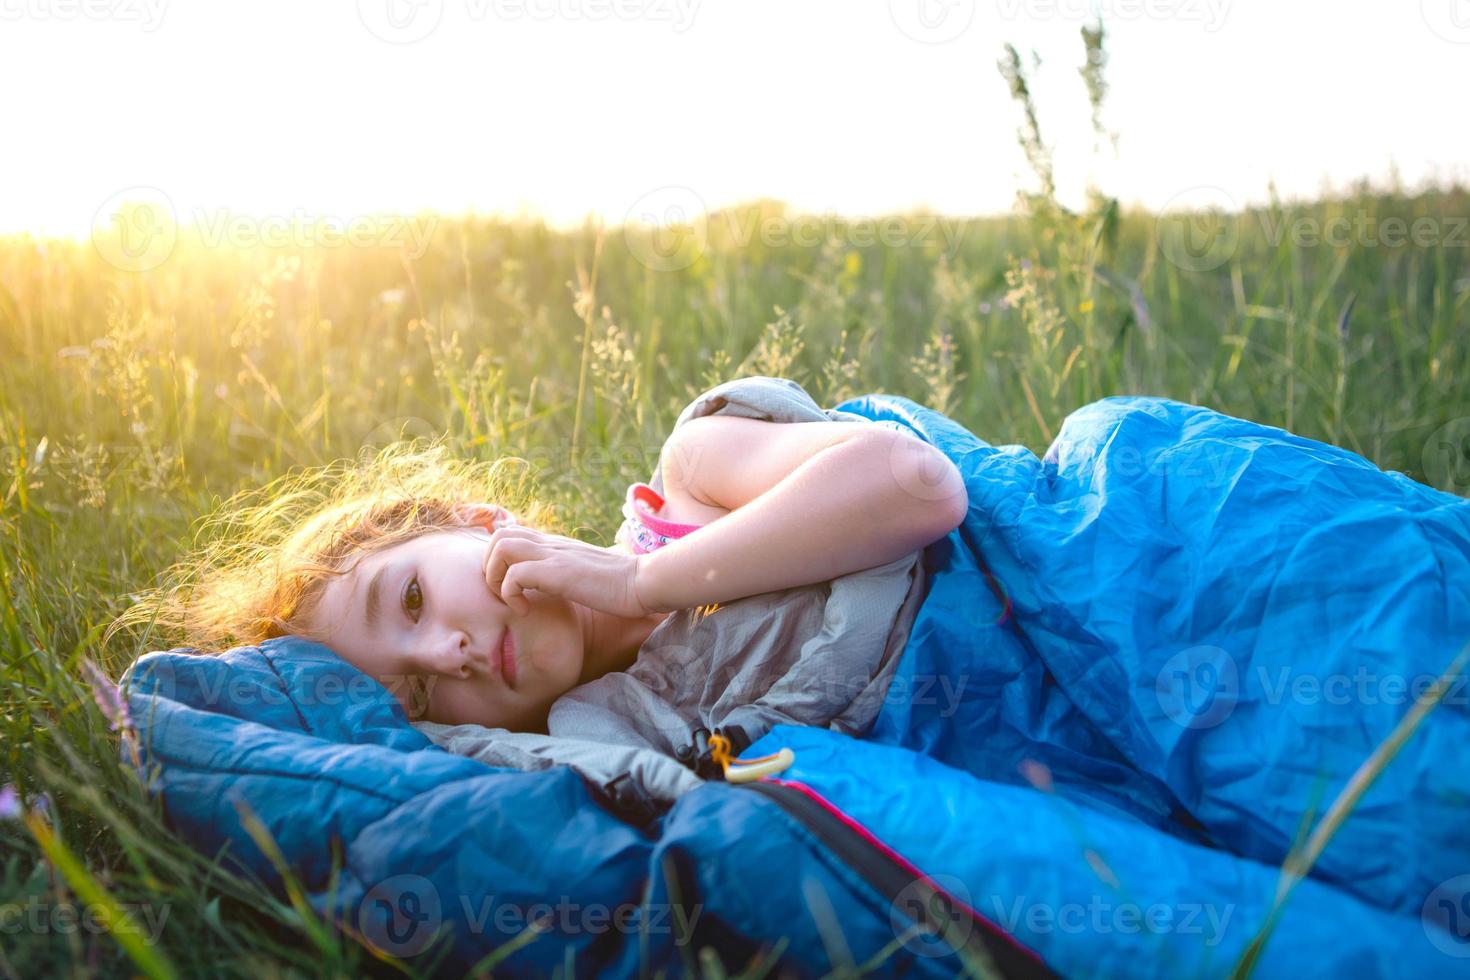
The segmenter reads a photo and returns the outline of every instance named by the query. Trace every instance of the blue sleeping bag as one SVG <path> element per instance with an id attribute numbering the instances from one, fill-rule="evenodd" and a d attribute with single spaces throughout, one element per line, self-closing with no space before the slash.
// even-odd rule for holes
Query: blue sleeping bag
<path id="1" fill-rule="evenodd" d="M 874 731 L 862 741 L 819 728 L 777 727 L 744 754 L 794 749 L 794 767 L 756 784 L 705 783 L 662 813 L 562 767 L 522 774 L 443 752 L 411 727 L 391 694 L 319 645 L 288 638 L 205 658 L 186 651 L 148 654 L 130 668 L 126 683 L 147 779 L 182 838 L 279 890 L 283 883 L 241 822 L 250 811 L 272 835 L 317 910 L 422 972 L 457 976 L 518 936 L 521 942 L 495 968 L 504 975 L 697 973 L 706 947 L 728 967 L 769 960 L 800 976 L 863 964 L 879 973 L 950 977 L 961 969 L 1003 976 L 1224 976 L 1240 963 L 1272 915 L 1282 861 L 1427 686 L 1470 640 L 1470 502 L 1381 471 L 1349 452 L 1193 406 L 1151 398 L 1109 398 L 1073 413 L 1045 457 L 983 442 L 949 419 L 902 397 L 868 395 L 837 407 L 909 426 L 959 465 L 971 496 L 965 523 L 925 552 L 930 586 Z M 1254 962 L 1259 976 L 1470 974 L 1470 840 L 1462 833 L 1470 776 L 1459 751 L 1470 736 L 1463 682 L 1458 681 L 1393 760 L 1282 907 Z"/>

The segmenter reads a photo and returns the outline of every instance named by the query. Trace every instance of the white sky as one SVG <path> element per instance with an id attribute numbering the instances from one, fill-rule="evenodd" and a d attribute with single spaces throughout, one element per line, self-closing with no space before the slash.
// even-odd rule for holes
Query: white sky
<path id="1" fill-rule="evenodd" d="M 377 209 L 540 213 L 559 223 L 593 212 L 618 222 L 653 191 L 678 184 L 712 207 L 758 196 L 777 197 L 812 211 L 867 215 L 925 205 L 961 215 L 1005 211 L 1028 176 L 1014 137 L 1019 117 L 994 66 L 1006 39 L 1046 60 L 1036 82 L 1044 133 L 1054 143 L 1063 198 L 1078 201 L 1090 170 L 1123 201 L 1158 207 L 1200 185 L 1212 185 L 1241 203 L 1263 199 L 1270 178 L 1290 197 L 1397 169 L 1406 182 L 1470 177 L 1470 0 L 554 0 L 0 0 L 0 229 L 83 234 L 104 202 L 139 184 L 162 190 L 182 217 L 222 207 L 249 214 L 343 218 Z M 1118 151 L 1094 163 L 1077 30 L 1098 3 L 1109 14 L 1112 88 L 1104 121 L 1121 136 Z"/>

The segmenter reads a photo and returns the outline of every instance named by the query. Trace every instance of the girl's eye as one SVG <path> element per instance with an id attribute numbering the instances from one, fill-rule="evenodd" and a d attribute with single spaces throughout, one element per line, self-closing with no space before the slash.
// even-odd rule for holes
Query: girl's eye
<path id="1" fill-rule="evenodd" d="M 423 601 L 422 589 L 415 575 L 405 585 L 402 597 L 402 607 L 412 621 L 417 622 L 422 609 Z"/>

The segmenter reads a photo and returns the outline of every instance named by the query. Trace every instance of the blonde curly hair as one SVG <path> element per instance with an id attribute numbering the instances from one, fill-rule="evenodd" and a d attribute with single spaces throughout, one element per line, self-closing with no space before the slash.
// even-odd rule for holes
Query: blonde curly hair
<path id="1" fill-rule="evenodd" d="M 492 503 L 511 510 L 519 524 L 551 531 L 555 523 L 552 508 L 534 502 L 529 491 L 529 463 L 514 456 L 483 462 L 453 457 L 442 442 L 417 440 L 313 469 L 294 471 L 258 489 L 237 493 L 202 521 L 196 533 L 194 551 L 165 572 L 163 586 L 143 594 L 109 627 L 108 636 L 126 627 L 209 652 L 285 635 L 312 635 L 305 625 L 330 578 L 349 572 L 363 556 L 433 531 L 479 526 L 470 505 Z"/>

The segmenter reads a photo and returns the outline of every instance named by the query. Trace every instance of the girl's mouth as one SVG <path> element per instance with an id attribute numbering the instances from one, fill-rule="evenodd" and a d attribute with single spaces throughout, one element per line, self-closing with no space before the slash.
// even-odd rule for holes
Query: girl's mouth
<path id="1" fill-rule="evenodd" d="M 504 633 L 499 650 L 499 656 L 502 676 L 508 686 L 514 689 L 517 680 L 518 666 L 515 642 L 511 631 L 508 626 Z"/>

